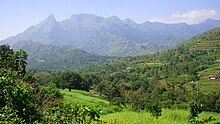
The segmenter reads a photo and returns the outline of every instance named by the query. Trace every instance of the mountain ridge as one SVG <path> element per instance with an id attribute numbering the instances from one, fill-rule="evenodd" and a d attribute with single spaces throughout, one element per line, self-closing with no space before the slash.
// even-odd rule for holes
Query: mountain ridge
<path id="1" fill-rule="evenodd" d="M 102 17 L 91 14 L 75 14 L 68 19 L 60 21 L 56 21 L 54 15 L 50 15 L 45 19 L 38 24 L 30 27 L 22 33 L 4 40 L 0 41 L 1 44 L 7 43 L 8 44 L 14 44 L 19 41 L 26 40 L 30 40 L 36 42 L 40 42 L 46 44 L 51 44 L 57 46 L 68 45 L 75 46 L 80 49 L 97 54 L 103 55 L 114 56 L 121 56 L 140 55 L 158 52 L 168 47 L 176 46 L 186 40 L 196 35 L 213 28 L 220 26 L 220 20 L 216 20 L 208 19 L 201 23 L 192 25 L 189 25 L 185 23 L 172 24 L 168 24 L 156 22 L 146 22 L 139 24 L 134 21 L 130 19 L 126 19 L 122 20 L 116 16 L 107 17 L 107 18 Z M 140 46 L 144 46 L 142 48 L 140 51 Z"/>

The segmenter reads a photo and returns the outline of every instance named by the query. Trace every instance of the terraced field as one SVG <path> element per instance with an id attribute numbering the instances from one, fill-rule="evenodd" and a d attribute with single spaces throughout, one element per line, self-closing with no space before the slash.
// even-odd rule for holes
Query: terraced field
<path id="1" fill-rule="evenodd" d="M 204 40 L 202 41 L 201 41 L 195 44 L 191 49 L 192 50 L 207 50 L 218 49 L 218 48 L 220 45 L 220 40 L 212 40 L 206 41 L 208 40 Z"/>
<path id="2" fill-rule="evenodd" d="M 219 34 L 220 30 L 219 32 L 220 29 L 218 28 L 216 29 L 214 29 L 207 32 L 201 35 L 199 35 L 195 37 L 193 43 L 194 41 L 195 45 L 194 43 L 190 49 L 190 51 L 195 50 L 214 50 L 219 48 L 220 46 L 220 32 Z"/>
<path id="3" fill-rule="evenodd" d="M 215 64 L 204 70 L 199 73 L 200 77 L 199 83 L 200 81 L 201 85 L 201 91 L 206 93 L 209 92 L 219 92 L 220 86 L 220 80 L 218 79 L 219 80 L 215 79 L 209 79 L 209 75 L 220 75 L 220 66 L 219 64 Z"/>

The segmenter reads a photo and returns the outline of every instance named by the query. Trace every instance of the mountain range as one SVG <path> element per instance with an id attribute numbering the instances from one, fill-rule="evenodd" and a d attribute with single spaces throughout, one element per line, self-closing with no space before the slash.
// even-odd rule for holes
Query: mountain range
<path id="1" fill-rule="evenodd" d="M 220 27 L 220 20 L 208 19 L 201 23 L 197 24 L 189 25 L 185 23 L 172 24 L 168 24 L 156 22 L 149 22 L 147 21 L 141 24 L 139 24 L 130 19 L 121 20 L 117 16 L 113 16 L 106 18 L 94 15 L 88 14 L 78 14 L 76 15 L 72 15 L 70 19 L 68 19 L 61 21 L 57 21 L 54 16 L 55 15 L 50 15 L 45 19 L 38 24 L 30 27 L 23 32 L 15 36 L 7 38 L 7 39 L 0 41 L 0 44 L 6 44 L 13 45 L 18 44 L 19 41 L 27 41 L 38 42 L 49 45 L 58 46 L 73 46 L 79 49 L 92 53 L 108 56 L 127 56 L 140 55 L 152 53 L 157 52 L 163 50 L 167 48 L 176 46 L 190 38 L 196 35 L 216 27 Z"/>

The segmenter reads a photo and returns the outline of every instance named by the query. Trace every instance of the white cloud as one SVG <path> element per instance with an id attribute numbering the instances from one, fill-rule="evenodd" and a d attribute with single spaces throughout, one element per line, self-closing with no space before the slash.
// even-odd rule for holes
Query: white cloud
<path id="1" fill-rule="evenodd" d="M 211 9 L 202 9 L 198 10 L 194 10 L 184 13 L 176 13 L 170 16 L 171 17 L 161 18 L 152 18 L 148 20 L 154 22 L 158 22 L 175 23 L 180 23 L 184 22 L 190 24 L 195 24 L 203 21 L 208 18 L 215 19 L 220 19 L 220 11 L 218 11 Z"/>

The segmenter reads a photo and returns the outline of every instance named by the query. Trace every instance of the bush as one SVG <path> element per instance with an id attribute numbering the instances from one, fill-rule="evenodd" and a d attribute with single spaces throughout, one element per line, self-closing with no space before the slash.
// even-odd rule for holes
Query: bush
<path id="1" fill-rule="evenodd" d="M 147 108 L 146 106 L 147 111 L 149 111 L 150 112 L 152 116 L 157 118 L 163 115 L 161 114 L 162 110 L 162 109 L 160 104 L 158 100 L 150 100 L 147 104 Z"/>
<path id="2" fill-rule="evenodd" d="M 13 123 L 23 123 L 26 121 L 21 118 L 19 118 L 16 112 L 17 111 L 15 111 L 10 107 L 6 105 L 7 106 L 2 107 L 0 110 L 0 123 L 2 124 L 2 123 L 6 124 Z"/>
<path id="3" fill-rule="evenodd" d="M 94 121 L 98 122 L 100 117 L 101 111 L 100 109 L 88 107 L 89 106 L 82 106 L 75 104 L 76 105 L 72 105 L 68 103 L 61 103 L 56 106 L 52 108 L 46 109 L 48 110 L 44 112 L 43 123 L 53 124 L 56 123 L 68 124 L 71 123 L 91 123 Z"/>

